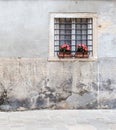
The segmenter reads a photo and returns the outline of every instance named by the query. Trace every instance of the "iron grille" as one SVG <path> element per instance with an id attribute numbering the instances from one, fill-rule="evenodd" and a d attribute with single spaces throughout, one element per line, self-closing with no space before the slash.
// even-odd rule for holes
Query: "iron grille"
<path id="1" fill-rule="evenodd" d="M 80 43 L 86 44 L 86 45 L 88 48 L 89 55 L 92 56 L 93 54 L 93 22 L 92 18 L 55 18 L 54 25 L 54 55 L 58 55 L 57 54 L 59 51 L 59 46 L 64 43 L 68 43 L 71 47 L 71 53 L 74 54 L 76 50 L 75 45 L 78 44 L 82 44 Z"/>

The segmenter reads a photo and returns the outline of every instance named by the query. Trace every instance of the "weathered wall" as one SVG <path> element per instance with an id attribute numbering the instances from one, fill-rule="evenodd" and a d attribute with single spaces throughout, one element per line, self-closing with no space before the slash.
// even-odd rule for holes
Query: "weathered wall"
<path id="1" fill-rule="evenodd" d="M 43 60 L 36 58 L 28 58 L 17 59 L 0 59 L 0 95 L 1 93 L 0 102 L 0 110 L 13 110 L 38 109 L 46 108 L 55 109 L 83 109 L 112 108 L 116 108 L 116 94 L 115 96 L 116 88 L 115 90 L 116 84 L 116 78 L 115 80 L 116 74 L 116 62 L 115 58 L 101 58 L 94 62 L 48 62 L 43 59 Z"/>
<path id="2" fill-rule="evenodd" d="M 99 0 L 93 1 L 95 0 L 89 1 L 90 0 L 85 1 L 71 0 L 9 0 L 5 1 L 0 1 L 0 56 L 7 57 L 36 57 L 47 58 L 48 56 L 48 37 L 49 29 L 48 31 L 49 25 L 49 13 L 52 12 L 96 12 L 98 15 L 98 47 L 98 56 L 101 57 L 116 57 L 116 43 L 115 45 L 116 39 L 115 35 L 116 31 L 115 29 L 116 27 L 116 18 L 115 20 L 116 14 L 116 1 L 109 1 L 105 0 L 97 1 Z M 102 50 L 101 48 L 102 45 Z"/>
<path id="3" fill-rule="evenodd" d="M 21 1 L 19 0 L 15 1 L 10 0 L 6 1 L 0 1 L 0 68 L 0 110 L 14 110 L 37 109 L 49 108 L 52 109 L 85 109 L 112 108 L 116 108 L 116 94 L 115 96 L 116 88 L 116 36 L 115 38 L 116 30 L 116 1 L 93 1 L 57 0 L 29 0 Z M 98 16 L 98 46 L 97 44 L 98 59 L 94 61 L 84 62 L 77 62 L 79 61 L 71 62 L 48 62 L 47 59 L 48 55 L 48 51 L 49 15 L 50 12 L 96 12 Z"/>

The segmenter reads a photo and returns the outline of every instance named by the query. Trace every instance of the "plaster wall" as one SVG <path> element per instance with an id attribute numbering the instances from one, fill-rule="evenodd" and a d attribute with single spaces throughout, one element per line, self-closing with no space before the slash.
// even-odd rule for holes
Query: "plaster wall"
<path id="1" fill-rule="evenodd" d="M 116 31 L 116 18 L 115 20 L 116 12 L 116 1 L 103 1 L 105 0 L 97 1 L 89 1 L 67 0 L 69 1 L 63 0 L 23 0 L 9 0 L 5 1 L 0 1 L 0 56 L 7 57 L 36 57 L 47 58 L 48 56 L 49 29 L 49 16 L 50 12 L 96 12 L 98 16 L 98 57 L 116 57 L 116 43 L 115 45 L 116 39 L 115 35 Z M 101 48 L 102 45 L 102 50 Z"/>
<path id="2" fill-rule="evenodd" d="M 116 98 L 115 94 L 116 90 L 116 39 L 115 35 L 116 33 L 116 1 L 110 0 L 93 1 L 61 0 L 9 0 L 5 1 L 0 1 L 0 110 L 16 110 L 39 109 L 92 109 L 107 108 L 116 109 Z M 50 62 L 47 60 L 48 56 L 49 32 L 49 16 L 50 12 L 96 12 L 98 17 L 97 18 L 98 41 L 97 42 L 97 56 L 98 58 L 94 61 L 88 61 L 82 62 L 77 61 L 59 62 Z"/>

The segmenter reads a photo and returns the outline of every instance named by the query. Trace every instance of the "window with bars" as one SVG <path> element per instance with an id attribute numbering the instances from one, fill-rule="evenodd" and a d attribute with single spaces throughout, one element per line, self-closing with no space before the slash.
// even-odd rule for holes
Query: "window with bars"
<path id="1" fill-rule="evenodd" d="M 89 58 L 86 59 L 93 59 L 97 58 L 97 51 L 96 47 L 97 43 L 97 17 L 96 13 L 51 13 L 50 16 L 50 24 L 49 29 L 50 33 L 49 38 L 49 60 L 55 59 L 55 60 L 59 59 L 58 56 L 58 54 L 60 50 L 61 45 L 62 45 L 65 43 L 70 45 L 71 49 L 71 55 L 72 55 L 71 59 L 73 58 L 74 60 L 75 56 L 74 56 L 77 50 L 77 48 L 76 48 L 78 44 L 84 44 L 87 46 L 88 50 Z M 70 61 L 70 58 L 69 59 Z"/>
<path id="2" fill-rule="evenodd" d="M 76 49 L 75 45 L 78 44 L 85 44 L 88 48 L 88 52 L 91 57 L 93 54 L 93 49 L 92 51 L 93 45 L 93 22 L 92 18 L 55 18 L 54 25 L 54 55 L 58 55 L 57 54 L 59 51 L 59 46 L 65 43 L 69 44 L 71 46 L 71 50 L 72 54 L 75 54 L 76 50 Z"/>

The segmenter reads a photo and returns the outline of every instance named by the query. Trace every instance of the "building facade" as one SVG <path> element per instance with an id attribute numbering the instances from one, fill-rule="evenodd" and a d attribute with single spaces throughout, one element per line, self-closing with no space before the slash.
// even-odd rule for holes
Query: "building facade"
<path id="1" fill-rule="evenodd" d="M 0 0 L 0 5 L 0 110 L 12 110 L 45 109 L 115 109 L 116 107 L 116 34 L 116 1 L 114 0 L 69 0 L 10 0 L 4 1 Z M 75 52 L 72 48 L 72 53 L 73 57 L 65 58 L 58 58 L 58 57 L 55 51 L 55 26 L 58 22 L 58 35 L 58 40 L 58 45 L 61 44 L 65 41 L 70 41 L 71 46 L 73 49 L 73 39 L 74 41 L 74 47 L 76 43 L 82 43 L 84 39 L 83 34 L 86 38 L 86 43 L 92 54 L 89 53 L 89 58 L 75 58 L 74 55 Z M 81 21 L 80 26 L 86 30 L 86 35 L 82 30 L 77 36 L 76 29 L 78 32 L 78 21 Z M 59 40 L 62 35 L 59 30 L 63 30 L 63 32 L 65 39 L 62 43 Z M 71 28 L 71 32 L 68 40 L 66 38 L 68 28 Z M 79 42 L 79 34 L 81 37 L 81 42 Z M 61 22 L 64 18 L 65 24 Z M 59 27 L 63 24 L 63 29 Z M 89 29 L 93 31 L 89 34 Z M 89 35 L 92 36 L 89 41 Z M 86 22 L 86 26 L 82 25 Z M 72 36 L 74 33 L 74 38 Z M 66 27 L 69 24 L 67 28 Z"/>

